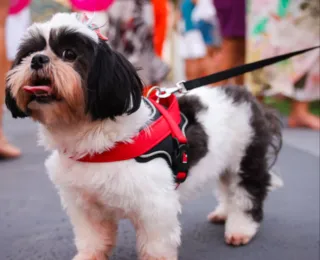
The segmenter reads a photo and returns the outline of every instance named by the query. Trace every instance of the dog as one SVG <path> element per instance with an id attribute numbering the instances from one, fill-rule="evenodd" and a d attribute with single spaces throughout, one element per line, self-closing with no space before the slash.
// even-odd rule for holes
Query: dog
<path id="1" fill-rule="evenodd" d="M 190 165 L 189 178 L 176 189 L 172 176 L 172 171 L 165 160 L 157 158 L 145 163 L 138 162 L 134 159 L 104 163 L 83 163 L 75 159 L 86 155 L 101 153 L 112 148 L 118 143 L 128 142 L 149 124 L 151 111 L 142 95 L 143 85 L 134 67 L 120 54 L 112 50 L 106 41 L 100 39 L 95 31 L 77 18 L 76 14 L 58 13 L 47 22 L 34 24 L 29 28 L 22 40 L 13 65 L 7 76 L 6 103 L 14 118 L 30 117 L 40 123 L 39 141 L 45 148 L 53 151 L 45 163 L 49 177 L 56 187 L 64 207 L 72 223 L 77 251 L 74 260 L 107 260 L 115 244 L 118 223 L 121 218 L 128 218 L 136 229 L 139 260 L 177 260 L 181 229 L 178 219 L 183 201 L 194 196 L 206 184 L 216 186 L 218 206 L 208 217 L 211 222 L 225 222 L 225 240 L 227 244 L 237 246 L 247 244 L 255 235 L 263 218 L 263 204 L 269 190 L 282 186 L 282 180 L 270 171 L 269 155 L 276 159 L 281 146 L 281 125 L 275 114 L 258 103 L 248 91 L 240 87 L 201 87 L 178 96 L 180 110 L 190 122 L 186 128 L 186 135 L 190 148 L 189 159 Z"/>

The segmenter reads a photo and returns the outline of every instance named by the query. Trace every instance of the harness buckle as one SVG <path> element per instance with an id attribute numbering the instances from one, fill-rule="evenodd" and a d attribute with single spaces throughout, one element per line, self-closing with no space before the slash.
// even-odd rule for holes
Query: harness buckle
<path id="1" fill-rule="evenodd" d="M 173 163 L 173 167 L 175 178 L 175 182 L 178 184 L 183 183 L 187 178 L 189 169 L 188 158 L 189 146 L 188 144 L 184 144 L 178 143 L 178 147 L 179 146 L 176 153 L 174 157 Z"/>

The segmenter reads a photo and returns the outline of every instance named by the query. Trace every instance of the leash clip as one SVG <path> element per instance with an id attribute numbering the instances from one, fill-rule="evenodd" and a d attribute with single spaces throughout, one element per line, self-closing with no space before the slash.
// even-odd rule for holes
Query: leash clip
<path id="1" fill-rule="evenodd" d="M 183 80 L 180 81 L 176 83 L 176 88 L 179 90 L 176 90 L 180 93 L 184 93 L 188 91 L 187 90 L 184 85 L 185 81 Z"/>
<path id="2" fill-rule="evenodd" d="M 183 93 L 187 92 L 187 91 L 184 86 L 184 80 L 183 80 L 176 83 L 176 87 L 168 88 L 159 88 L 159 91 L 157 93 L 157 97 L 160 98 L 167 98 L 173 94 L 178 93 Z"/>
<path id="3" fill-rule="evenodd" d="M 153 86 L 148 92 L 146 96 L 147 96 L 148 99 L 154 91 L 157 98 L 157 102 L 158 104 L 160 99 L 164 99 L 169 97 L 173 94 L 178 93 L 183 93 L 187 92 L 186 88 L 184 86 L 184 82 L 186 81 L 181 81 L 177 82 L 175 87 L 170 87 L 166 88 L 157 86 Z"/>
<path id="4" fill-rule="evenodd" d="M 181 90 L 179 89 L 181 88 L 175 87 L 171 88 L 159 88 L 159 90 L 156 94 L 158 98 L 167 98 L 173 94 Z"/>

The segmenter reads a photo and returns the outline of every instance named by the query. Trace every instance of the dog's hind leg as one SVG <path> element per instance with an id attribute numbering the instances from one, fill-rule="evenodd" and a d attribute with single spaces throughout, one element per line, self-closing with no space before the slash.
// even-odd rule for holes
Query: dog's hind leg
<path id="1" fill-rule="evenodd" d="M 254 200 L 248 190 L 240 184 L 241 181 L 230 184 L 230 191 L 228 209 L 228 214 L 225 227 L 225 239 L 226 243 L 232 245 L 237 246 L 247 244 L 254 236 L 259 228 L 259 224 L 262 218 L 262 202 Z"/>
<path id="2" fill-rule="evenodd" d="M 251 153 L 247 153 L 242 161 L 238 172 L 230 175 L 229 183 L 228 214 L 225 229 L 225 237 L 226 243 L 236 246 L 246 244 L 253 238 L 256 233 L 263 218 L 263 204 L 267 194 L 270 184 L 270 175 L 268 171 L 265 157 L 263 152 L 259 155 L 257 152 L 256 156 L 251 156 Z"/>
<path id="3" fill-rule="evenodd" d="M 214 211 L 210 212 L 207 218 L 210 222 L 217 223 L 223 223 L 225 222 L 227 218 L 228 208 L 228 196 L 229 192 L 228 181 L 228 173 L 226 172 L 218 178 L 215 192 L 218 203 L 218 204 Z"/>

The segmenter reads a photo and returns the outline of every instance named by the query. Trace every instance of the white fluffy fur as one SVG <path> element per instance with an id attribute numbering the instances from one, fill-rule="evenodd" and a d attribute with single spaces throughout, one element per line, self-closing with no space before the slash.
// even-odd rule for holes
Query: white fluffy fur
<path id="1" fill-rule="evenodd" d="M 192 195 L 206 183 L 214 183 L 226 169 L 238 172 L 241 159 L 244 155 L 244 150 L 251 140 L 253 130 L 250 125 L 251 110 L 249 104 L 245 103 L 237 105 L 219 88 L 210 88 L 204 87 L 189 92 L 188 95 L 197 95 L 203 104 L 208 106 L 208 110 L 199 114 L 197 119 L 204 127 L 209 136 L 209 153 L 190 171 L 190 177 L 176 191 L 172 178 L 172 173 L 163 159 L 157 159 L 142 164 L 132 160 L 102 164 L 82 163 L 69 159 L 70 154 L 78 156 L 87 153 L 100 152 L 113 146 L 116 141 L 129 141 L 148 120 L 150 112 L 143 102 L 139 110 L 131 115 L 118 117 L 115 121 L 107 120 L 89 125 L 80 123 L 73 128 L 66 129 L 56 132 L 40 127 L 40 142 L 49 149 L 56 149 L 46 161 L 46 166 L 51 179 L 58 189 L 63 203 L 71 219 L 75 234 L 75 240 L 79 253 L 75 259 L 101 259 L 97 258 L 87 258 L 106 252 L 110 253 L 115 241 L 115 232 L 118 220 L 122 218 L 129 218 L 134 224 L 137 231 L 138 250 L 142 259 L 159 259 L 172 260 L 177 259 L 177 249 L 180 243 L 180 225 L 178 219 L 178 215 L 181 209 L 181 200 L 188 195 Z M 220 205 L 234 222 L 227 221 L 226 230 L 226 239 L 233 235 L 242 237 L 249 240 L 257 232 L 257 225 L 242 213 L 244 209 L 249 208 L 251 203 L 245 190 L 235 185 L 233 196 L 229 197 L 224 200 L 226 204 Z M 228 196 L 228 192 L 224 192 L 221 196 Z M 236 176 L 232 179 L 236 183 Z M 68 150 L 68 155 L 63 153 Z"/>
<path id="2" fill-rule="evenodd" d="M 92 39 L 96 42 L 100 41 L 97 35 L 93 30 L 89 29 L 85 23 L 83 23 L 77 19 L 76 13 L 68 14 L 70 13 L 57 13 L 48 21 L 44 23 L 35 23 L 31 26 L 28 28 L 27 33 L 23 36 L 27 38 L 30 34 L 39 32 L 39 31 L 44 35 L 47 40 L 49 39 L 49 34 L 51 29 L 57 29 L 66 26 L 72 30 L 76 31 Z"/>

